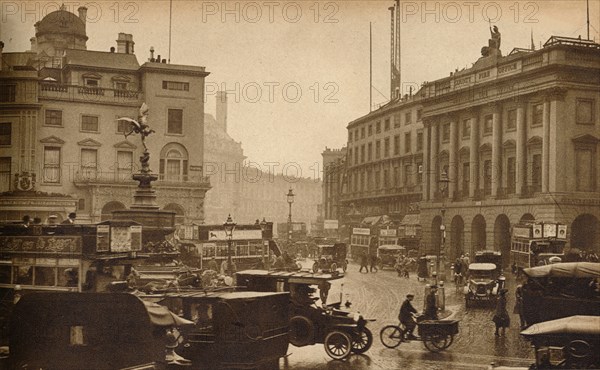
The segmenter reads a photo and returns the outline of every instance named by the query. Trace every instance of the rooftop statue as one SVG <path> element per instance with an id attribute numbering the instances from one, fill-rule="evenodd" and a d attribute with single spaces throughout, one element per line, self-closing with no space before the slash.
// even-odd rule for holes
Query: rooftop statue
<path id="1" fill-rule="evenodd" d="M 496 49 L 500 49 L 501 41 L 501 34 L 497 26 L 493 26 L 493 27 L 494 28 L 490 27 L 491 38 L 489 46 L 494 48 Z"/>

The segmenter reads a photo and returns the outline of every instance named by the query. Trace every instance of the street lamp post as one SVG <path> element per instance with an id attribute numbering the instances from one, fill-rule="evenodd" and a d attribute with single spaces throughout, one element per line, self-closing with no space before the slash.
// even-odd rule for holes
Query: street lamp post
<path id="1" fill-rule="evenodd" d="M 258 224 L 260 225 L 263 239 L 263 241 L 262 256 L 264 261 L 264 257 L 265 253 L 264 254 L 265 247 L 267 248 L 267 252 L 268 254 L 266 262 L 266 266 L 267 270 L 270 270 L 270 258 L 271 260 L 270 252 L 270 248 L 268 240 L 264 240 L 264 234 L 266 230 L 267 226 L 267 222 L 263 216 L 263 220 Z"/>
<path id="2" fill-rule="evenodd" d="M 289 205 L 288 226 L 288 245 L 292 244 L 291 243 L 292 235 L 292 203 L 294 202 L 294 198 L 295 194 L 293 192 L 292 188 L 290 188 L 287 194 L 287 201 Z"/>
<path id="3" fill-rule="evenodd" d="M 228 264 L 227 268 L 225 272 L 227 273 L 231 273 L 232 266 L 232 262 L 231 251 L 233 231 L 234 231 L 236 225 L 233 221 L 230 214 L 229 214 L 227 219 L 225 223 L 223 224 L 227 238 L 227 243 L 228 251 L 227 262 Z"/>
<path id="4" fill-rule="evenodd" d="M 442 200 L 441 217 L 440 232 L 441 240 L 438 246 L 437 262 L 436 271 L 436 285 L 438 282 L 438 280 L 442 274 L 441 273 L 441 269 L 443 265 L 441 262 L 441 259 L 445 249 L 445 228 L 444 217 L 446 212 L 445 205 L 445 197 L 448 186 L 449 181 L 448 176 L 446 170 L 442 170 L 439 181 L 440 189 Z"/>

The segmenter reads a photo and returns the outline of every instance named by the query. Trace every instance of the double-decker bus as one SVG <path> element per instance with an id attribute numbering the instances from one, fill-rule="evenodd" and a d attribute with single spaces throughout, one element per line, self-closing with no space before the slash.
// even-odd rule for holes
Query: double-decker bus
<path id="1" fill-rule="evenodd" d="M 273 255 L 277 256 L 281 255 L 280 249 L 272 239 L 272 223 L 268 222 L 264 232 L 259 224 L 237 224 L 232 234 L 230 248 L 228 244 L 229 240 L 222 225 L 178 225 L 176 233 L 181 253 L 180 257 L 186 265 L 205 269 L 209 262 L 214 258 L 219 266 L 231 256 L 232 261 L 238 269 L 254 268 L 264 259 L 269 259 Z"/>
<path id="2" fill-rule="evenodd" d="M 511 260 L 516 266 L 520 270 L 531 267 L 549 264 L 552 257 L 559 257 L 561 261 L 564 259 L 564 250 L 567 239 L 567 226 L 556 222 L 543 222 L 535 223 L 523 223 L 517 224 L 512 227 L 511 243 Z"/>

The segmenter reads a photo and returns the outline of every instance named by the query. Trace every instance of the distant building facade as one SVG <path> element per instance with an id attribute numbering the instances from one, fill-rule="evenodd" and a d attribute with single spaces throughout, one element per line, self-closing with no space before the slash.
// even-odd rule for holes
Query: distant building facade
<path id="1" fill-rule="evenodd" d="M 62 8 L 49 14 L 36 24 L 36 37 L 31 39 L 31 51 L 3 53 L 0 75 L 0 129 L 2 137 L 0 145 L 0 189 L 12 203 L 0 203 L 0 213 L 3 219 L 19 219 L 25 214 L 42 217 L 51 212 L 64 219 L 69 212 L 76 211 L 78 220 L 94 222 L 109 218 L 113 210 L 126 208 L 131 204 L 136 184 L 130 176 L 139 170 L 139 158 L 143 151 L 140 138 L 135 135 L 124 137 L 131 128 L 131 123 L 116 120 L 120 117 L 137 118 L 143 101 L 149 106 L 148 124 L 155 132 L 147 138 L 151 170 L 160 176 L 154 184 L 160 208 L 176 212 L 178 222 L 189 221 L 202 222 L 204 218 L 204 198 L 210 184 L 203 174 L 204 110 L 204 79 L 208 74 L 204 67 L 168 64 L 152 53 L 148 61 L 140 65 L 134 53 L 133 35 L 119 33 L 116 47 L 107 52 L 86 50 L 86 8 L 80 7 L 78 16 Z M 29 200 L 33 194 L 59 194 L 71 199 L 70 204 L 56 207 Z"/>

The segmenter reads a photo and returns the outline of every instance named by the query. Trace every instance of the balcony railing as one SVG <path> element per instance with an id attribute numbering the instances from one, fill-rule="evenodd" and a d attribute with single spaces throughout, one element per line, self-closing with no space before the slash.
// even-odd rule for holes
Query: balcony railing
<path id="1" fill-rule="evenodd" d="M 128 90 L 110 89 L 98 87 L 60 84 L 53 82 L 42 82 L 40 85 L 40 98 L 73 101 L 78 101 L 87 102 L 132 104 L 137 105 L 142 103 L 143 93 L 139 91 Z"/>
<path id="2" fill-rule="evenodd" d="M 126 171 L 118 172 L 103 172 L 90 170 L 86 169 L 75 173 L 73 182 L 77 185 L 82 186 L 87 185 L 110 184 L 133 184 L 138 183 L 132 179 L 132 173 Z M 153 183 L 158 186 L 197 187 L 203 187 L 210 186 L 210 179 L 206 176 L 193 176 L 165 177 L 165 175 L 159 175 L 159 180 Z"/>

